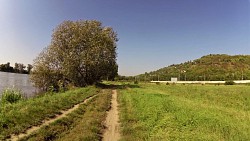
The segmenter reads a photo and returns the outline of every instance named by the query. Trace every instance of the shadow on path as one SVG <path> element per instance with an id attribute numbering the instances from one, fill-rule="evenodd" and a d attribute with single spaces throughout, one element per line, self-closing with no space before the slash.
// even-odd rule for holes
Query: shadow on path
<path id="1" fill-rule="evenodd" d="M 139 88 L 141 87 L 135 84 L 120 84 L 122 85 L 109 84 L 97 83 L 95 86 L 99 88 L 106 89 L 120 89 L 135 88 Z"/>

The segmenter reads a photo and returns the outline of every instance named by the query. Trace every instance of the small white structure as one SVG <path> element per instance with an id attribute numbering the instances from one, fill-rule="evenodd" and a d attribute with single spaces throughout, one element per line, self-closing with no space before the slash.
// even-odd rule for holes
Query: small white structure
<path id="1" fill-rule="evenodd" d="M 177 82 L 178 80 L 179 79 L 175 77 L 171 77 L 171 82 Z"/>

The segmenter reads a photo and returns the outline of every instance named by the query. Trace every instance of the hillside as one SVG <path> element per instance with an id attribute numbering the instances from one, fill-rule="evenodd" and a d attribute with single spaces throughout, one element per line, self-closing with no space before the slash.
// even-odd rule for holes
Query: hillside
<path id="1" fill-rule="evenodd" d="M 211 55 L 204 56 L 198 59 L 179 64 L 174 64 L 167 67 L 162 68 L 158 70 L 143 74 L 138 75 L 136 79 L 145 80 L 170 80 L 172 76 L 173 77 L 177 77 L 179 81 L 180 80 L 184 81 L 185 80 L 193 81 L 212 80 L 243 80 L 250 79 L 250 55 L 237 55 L 233 56 L 222 54 L 209 54 Z"/>

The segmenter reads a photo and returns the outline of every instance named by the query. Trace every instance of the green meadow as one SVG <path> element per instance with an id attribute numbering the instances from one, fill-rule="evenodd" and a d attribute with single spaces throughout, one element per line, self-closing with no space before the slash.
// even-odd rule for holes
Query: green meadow
<path id="1" fill-rule="evenodd" d="M 120 116 L 122 139 L 120 139 L 126 141 L 153 140 L 157 141 L 160 140 L 229 140 L 250 140 L 250 86 L 242 85 L 225 86 L 203 85 L 170 85 L 142 84 L 132 86 L 125 89 L 119 89 L 118 99 L 120 104 Z"/>

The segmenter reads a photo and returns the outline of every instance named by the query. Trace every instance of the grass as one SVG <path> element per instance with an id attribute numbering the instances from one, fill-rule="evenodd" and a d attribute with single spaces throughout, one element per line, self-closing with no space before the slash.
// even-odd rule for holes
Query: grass
<path id="1" fill-rule="evenodd" d="M 87 98 L 95 94 L 99 91 L 99 89 L 94 87 L 86 87 L 68 91 L 64 93 L 50 94 L 35 98 L 33 98 L 15 103 L 2 106 L 1 105 L 0 114 L 0 140 L 3 140 L 10 137 L 11 134 L 18 134 L 23 132 L 32 126 L 39 125 L 41 124 L 43 120 L 54 117 L 56 114 L 60 114 L 60 111 L 65 110 L 70 108 L 74 105 L 83 101 Z"/>
<path id="2" fill-rule="evenodd" d="M 140 84 L 139 87 L 128 88 L 119 90 L 118 98 L 120 105 L 120 118 L 122 125 L 122 140 L 126 141 L 155 140 L 233 140 L 231 141 L 240 140 L 250 140 L 250 87 L 241 85 L 226 86 L 198 85 L 167 85 L 145 84 Z"/>
<path id="3" fill-rule="evenodd" d="M 63 118 L 55 122 L 48 126 L 44 127 L 37 132 L 28 137 L 27 137 L 21 140 L 25 141 L 27 140 L 32 141 L 55 140 L 65 141 L 74 140 L 93 141 L 97 141 L 101 140 L 101 135 L 103 128 L 104 130 L 103 122 L 105 119 L 106 115 L 106 111 L 110 108 L 111 92 L 110 90 L 103 90 L 94 98 L 86 104 L 82 104 L 78 109 L 74 111 L 66 117 Z"/>
<path id="4" fill-rule="evenodd" d="M 8 88 L 9 89 L 5 89 L 2 94 L 0 100 L 0 104 L 1 104 L 0 106 L 4 106 L 6 104 L 16 103 L 17 102 L 24 99 L 24 97 L 22 95 L 21 91 L 16 89 L 12 89 Z"/>

